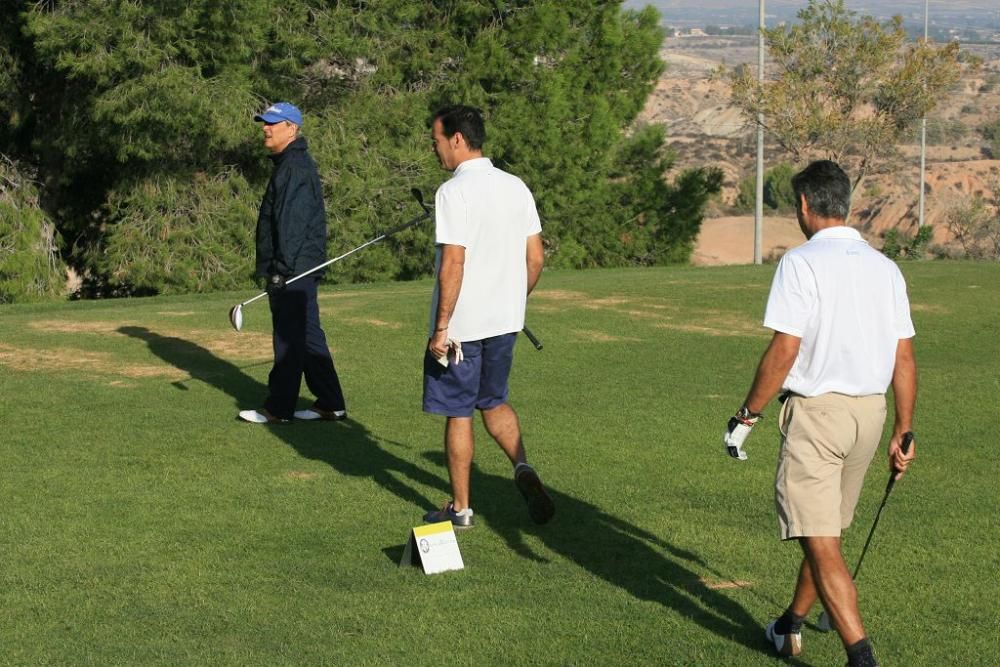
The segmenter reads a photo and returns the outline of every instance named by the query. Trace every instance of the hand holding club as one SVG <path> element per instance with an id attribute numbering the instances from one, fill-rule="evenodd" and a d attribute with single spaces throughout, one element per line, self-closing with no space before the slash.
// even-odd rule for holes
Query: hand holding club
<path id="1" fill-rule="evenodd" d="M 268 277 L 267 283 L 265 289 L 268 295 L 272 296 L 284 290 L 286 286 L 286 278 L 279 274 L 275 274 Z"/>
<path id="2" fill-rule="evenodd" d="M 893 474 L 892 479 L 893 482 L 899 480 L 905 473 L 909 465 L 916 458 L 916 447 L 912 430 L 902 434 L 894 434 L 889 443 L 888 452 L 890 468 Z"/>

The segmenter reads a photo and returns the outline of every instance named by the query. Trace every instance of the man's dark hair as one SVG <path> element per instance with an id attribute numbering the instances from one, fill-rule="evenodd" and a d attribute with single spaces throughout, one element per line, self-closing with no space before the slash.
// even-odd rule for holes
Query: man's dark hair
<path id="1" fill-rule="evenodd" d="M 849 177 L 837 163 L 829 160 L 818 160 L 810 164 L 790 179 L 795 196 L 797 209 L 801 209 L 801 199 L 803 195 L 812 213 L 823 218 L 846 220 L 850 210 L 851 186 Z"/>
<path id="2" fill-rule="evenodd" d="M 457 131 L 462 134 L 469 148 L 476 150 L 481 149 L 486 139 L 485 127 L 481 112 L 477 108 L 461 105 L 451 105 L 440 108 L 434 115 L 431 121 L 440 120 L 442 125 L 443 132 L 446 137 L 451 138 Z"/>

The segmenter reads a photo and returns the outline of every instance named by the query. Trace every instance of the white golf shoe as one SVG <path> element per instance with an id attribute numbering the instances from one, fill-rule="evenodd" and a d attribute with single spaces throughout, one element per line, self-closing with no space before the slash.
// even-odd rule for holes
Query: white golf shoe
<path id="1" fill-rule="evenodd" d="M 802 647 L 801 633 L 777 634 L 774 629 L 777 620 L 770 622 L 766 629 L 766 639 L 773 644 L 778 654 L 782 656 L 796 656 L 801 653 Z"/>
<path id="2" fill-rule="evenodd" d="M 276 417 L 263 408 L 259 410 L 243 410 L 238 413 L 239 419 L 252 423 L 260 424 L 275 423 L 286 423 L 290 420 L 282 419 Z"/>
<path id="3" fill-rule="evenodd" d="M 347 418 L 346 410 L 333 410 L 329 411 L 320 409 L 314 405 L 310 408 L 303 410 L 294 411 L 294 418 L 307 421 L 321 420 L 330 421 L 339 421 Z"/>

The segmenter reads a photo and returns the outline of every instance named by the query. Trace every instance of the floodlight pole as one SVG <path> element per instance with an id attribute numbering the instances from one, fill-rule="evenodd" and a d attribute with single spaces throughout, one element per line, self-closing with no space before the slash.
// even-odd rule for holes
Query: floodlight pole
<path id="1" fill-rule="evenodd" d="M 919 179 L 918 229 L 924 225 L 925 209 L 925 180 L 926 158 L 926 137 L 927 119 L 924 113 L 921 124 L 920 172 Z M 925 0 L 924 15 L 924 43 L 926 48 L 928 37 L 928 0 Z"/>
<path id="2" fill-rule="evenodd" d="M 758 265 L 762 263 L 763 194 L 764 170 L 764 123 L 763 113 L 759 111 L 757 119 L 756 185 L 754 225 L 754 264 Z M 764 39 L 765 17 L 765 0 L 759 0 L 758 62 L 758 81 L 762 90 L 764 81 Z"/>

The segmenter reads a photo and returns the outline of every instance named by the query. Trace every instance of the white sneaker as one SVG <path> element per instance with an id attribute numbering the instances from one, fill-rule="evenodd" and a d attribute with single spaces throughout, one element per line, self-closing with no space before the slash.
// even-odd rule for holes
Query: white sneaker
<path id="1" fill-rule="evenodd" d="M 773 630 L 777 620 L 770 622 L 766 629 L 766 637 L 768 641 L 772 642 L 778 654 L 782 656 L 796 656 L 801 653 L 802 647 L 801 633 L 778 634 Z"/>
<path id="2" fill-rule="evenodd" d="M 346 410 L 341 410 L 327 411 L 318 409 L 315 406 L 309 409 L 294 411 L 294 418 L 307 421 L 317 420 L 338 421 L 346 419 L 347 415 Z"/>
<path id="3" fill-rule="evenodd" d="M 269 423 L 287 423 L 288 420 L 281 419 L 276 417 L 263 408 L 259 410 L 243 410 L 238 413 L 238 417 L 242 420 L 252 423 L 262 424 Z"/>

